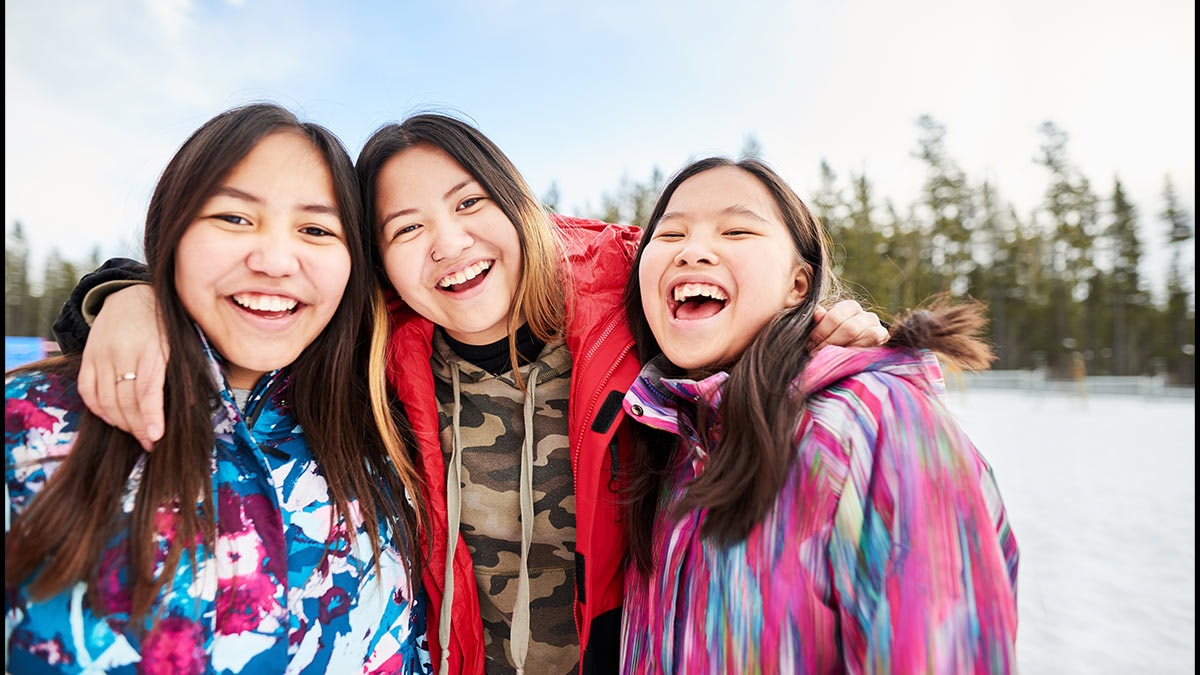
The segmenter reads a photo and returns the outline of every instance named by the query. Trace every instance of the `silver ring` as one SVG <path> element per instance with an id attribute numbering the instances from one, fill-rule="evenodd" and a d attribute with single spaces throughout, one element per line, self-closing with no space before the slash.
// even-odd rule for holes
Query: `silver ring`
<path id="1" fill-rule="evenodd" d="M 116 384 L 126 381 L 131 381 L 135 380 L 137 376 L 135 372 L 130 371 L 119 375 L 116 379 Z"/>

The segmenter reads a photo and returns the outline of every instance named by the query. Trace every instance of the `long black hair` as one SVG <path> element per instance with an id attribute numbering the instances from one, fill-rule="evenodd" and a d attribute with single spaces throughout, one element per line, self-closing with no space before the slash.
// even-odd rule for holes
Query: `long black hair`
<path id="1" fill-rule="evenodd" d="M 73 449 L 6 536 L 6 588 L 11 588 L 33 576 L 29 590 L 34 599 L 52 596 L 80 580 L 89 582 L 90 597 L 100 613 L 108 613 L 96 591 L 102 552 L 120 527 L 129 526 L 128 566 L 134 619 L 144 616 L 185 552 L 194 553 L 198 540 L 212 546 L 216 531 L 211 466 L 214 437 L 211 417 L 219 395 L 202 345 L 175 287 L 176 251 L 185 232 L 231 171 L 267 136 L 282 133 L 295 134 L 309 142 L 323 158 L 329 170 L 351 264 L 349 278 L 341 302 L 327 326 L 295 360 L 284 383 L 287 400 L 327 481 L 337 520 L 357 518 L 348 501 L 357 498 L 376 561 L 380 553 L 377 537 L 384 525 L 406 552 L 411 579 L 420 576 L 414 546 L 419 510 L 409 506 L 405 488 L 418 485 L 412 469 L 395 463 L 377 425 L 362 424 L 363 411 L 373 408 L 366 377 L 373 314 L 367 310 L 381 298 L 370 260 L 372 236 L 361 207 L 359 187 L 352 162 L 341 141 L 323 126 L 299 120 L 292 112 L 272 103 L 256 103 L 224 111 L 201 126 L 185 142 L 164 169 L 151 199 L 145 224 L 144 249 L 170 355 L 166 376 L 164 437 L 147 456 L 132 436 L 109 426 L 85 409 Z M 173 513 L 177 530 L 162 572 L 154 576 L 156 540 L 162 508 Z M 120 502 L 132 468 L 145 454 L 144 471 L 129 522 L 123 522 Z M 38 363 L 29 367 L 74 380 L 79 369 L 78 355 Z"/>
<path id="2" fill-rule="evenodd" d="M 628 279 L 624 299 L 626 314 L 642 364 L 663 353 L 644 314 L 638 270 L 644 251 L 677 188 L 692 177 L 721 166 L 741 169 L 756 179 L 769 191 L 810 278 L 807 296 L 796 306 L 780 310 L 762 329 L 734 364 L 722 364 L 730 371 L 719 408 L 721 435 L 714 448 L 709 448 L 704 471 L 692 481 L 672 515 L 696 509 L 707 510 L 701 534 L 725 544 L 744 540 L 774 505 L 795 458 L 793 435 L 806 401 L 792 385 L 812 357 L 807 345 L 816 305 L 842 293 L 832 270 L 826 231 L 797 194 L 764 162 L 750 158 L 739 161 L 713 156 L 689 164 L 669 181 L 654 207 Z M 927 309 L 914 312 L 892 326 L 888 346 L 935 349 L 964 367 L 982 368 L 991 362 L 991 351 L 975 337 L 986 323 L 981 303 L 969 302 L 953 306 L 940 297 Z M 678 440 L 674 435 L 632 424 L 635 440 L 629 487 L 629 530 L 631 556 L 638 569 L 647 573 L 652 567 L 652 529 L 662 490 Z"/>

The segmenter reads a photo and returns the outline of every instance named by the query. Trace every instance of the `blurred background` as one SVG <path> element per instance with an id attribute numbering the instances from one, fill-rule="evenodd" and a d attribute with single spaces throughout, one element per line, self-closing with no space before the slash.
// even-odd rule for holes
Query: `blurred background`
<path id="1" fill-rule="evenodd" d="M 5 141 L 6 335 L 48 337 L 49 324 L 78 275 L 113 254 L 140 258 L 141 221 L 153 184 L 169 157 L 195 127 L 222 109 L 252 100 L 273 99 L 334 130 L 354 155 L 376 127 L 421 109 L 443 110 L 467 116 L 509 153 L 548 206 L 564 213 L 640 223 L 665 177 L 700 154 L 757 155 L 779 169 L 824 219 L 834 240 L 841 274 L 870 306 L 892 313 L 945 289 L 989 302 L 1000 369 L 1043 369 L 1052 377 L 1068 377 L 1079 354 L 1089 374 L 1165 376 L 1172 384 L 1194 384 L 1195 5 L 1187 0 L 1114 1 L 1020 0 L 995 6 L 942 0 L 821 2 L 608 2 L 595 5 L 538 1 L 399 3 L 371 7 L 277 0 L 49 1 L 5 3 Z"/>
<path id="2" fill-rule="evenodd" d="M 868 306 L 887 317 L 942 291 L 987 301 L 998 360 L 988 380 L 964 380 L 961 413 L 984 434 L 983 452 L 1012 468 L 999 475 L 1023 549 L 1021 658 L 1024 672 L 1195 672 L 1194 630 L 1195 138 L 1195 4 L 1187 0 L 1027 0 L 985 4 L 950 0 L 724 3 L 715 1 L 568 3 L 525 1 L 354 4 L 275 0 L 5 1 L 5 368 L 55 351 L 49 327 L 77 278 L 111 256 L 141 257 L 141 227 L 150 192 L 165 163 L 193 129 L 223 109 L 253 100 L 274 100 L 337 132 L 354 156 L 377 126 L 426 109 L 470 119 L 505 150 L 549 208 L 568 214 L 642 224 L 660 185 L 688 160 L 710 154 L 759 156 L 781 172 L 829 227 L 840 275 Z M 1110 482 L 1146 471 L 1119 499 Z M 1166 595 L 1177 590 L 1189 599 L 1165 612 Z M 1105 422 L 1146 433 L 1122 440 Z M 1129 598 L 1129 602 L 1096 605 L 1082 598 Z M 1061 542 L 1097 545 L 1086 556 Z M 1051 447 L 1011 434 L 1025 428 Z M 1147 579 L 1172 584 L 1148 595 Z"/>

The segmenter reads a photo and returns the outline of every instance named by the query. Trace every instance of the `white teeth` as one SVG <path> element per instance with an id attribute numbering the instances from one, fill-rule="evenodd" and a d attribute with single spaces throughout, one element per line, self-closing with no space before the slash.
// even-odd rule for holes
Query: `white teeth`
<path id="1" fill-rule="evenodd" d="M 269 312 L 292 311 L 298 304 L 298 300 L 281 296 L 250 293 L 245 293 L 233 296 L 234 301 L 241 306 L 251 310 Z"/>
<path id="2" fill-rule="evenodd" d="M 675 301 L 682 302 L 695 297 L 705 297 L 722 301 L 727 300 L 728 296 L 717 286 L 711 284 L 701 283 L 685 283 L 675 287 L 673 293 Z"/>
<path id="3" fill-rule="evenodd" d="M 443 288 L 463 283 L 476 277 L 480 274 L 489 269 L 492 265 L 492 261 L 479 261 L 462 270 L 448 275 L 437 282 L 437 286 Z"/>

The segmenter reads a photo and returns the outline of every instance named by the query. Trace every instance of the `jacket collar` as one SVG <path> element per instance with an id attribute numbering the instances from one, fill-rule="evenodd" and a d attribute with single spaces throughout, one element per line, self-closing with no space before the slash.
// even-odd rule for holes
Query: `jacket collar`
<path id="1" fill-rule="evenodd" d="M 717 420 L 716 410 L 720 404 L 728 372 L 720 371 L 699 381 L 681 376 L 679 370 L 661 354 L 644 366 L 622 401 L 627 414 L 646 426 L 680 435 L 680 419 L 695 420 L 700 407 L 707 407 L 708 419 Z M 883 371 L 909 381 L 940 399 L 945 398 L 945 385 L 938 359 L 933 352 L 926 350 L 911 351 L 883 347 L 866 349 L 827 346 L 815 354 L 794 386 L 799 386 L 803 395 L 810 396 L 832 385 L 843 378 L 870 371 Z"/>
<path id="2" fill-rule="evenodd" d="M 709 419 L 714 419 L 723 394 L 723 386 L 728 377 L 728 372 L 720 371 L 701 380 L 697 380 L 678 375 L 678 369 L 660 354 L 644 366 L 623 400 L 623 406 L 627 414 L 641 423 L 656 429 L 678 434 L 680 414 L 694 419 L 698 410 L 703 407 L 708 409 Z"/>

